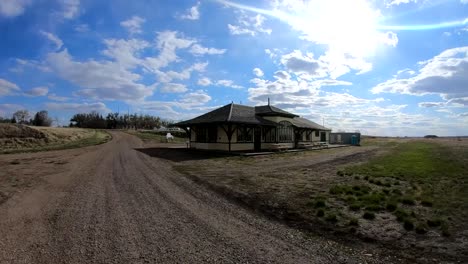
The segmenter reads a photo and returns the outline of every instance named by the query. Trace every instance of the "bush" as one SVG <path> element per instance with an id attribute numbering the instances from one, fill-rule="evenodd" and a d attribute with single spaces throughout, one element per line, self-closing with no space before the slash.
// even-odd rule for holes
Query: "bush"
<path id="1" fill-rule="evenodd" d="M 361 207 L 360 203 L 356 202 L 353 203 L 349 206 L 350 210 L 355 211 L 359 211 Z"/>
<path id="2" fill-rule="evenodd" d="M 325 218 L 326 221 L 335 223 L 336 222 L 338 221 L 336 214 L 330 213 L 332 214 L 328 214 Z"/>
<path id="3" fill-rule="evenodd" d="M 363 214 L 363 218 L 366 219 L 371 220 L 375 219 L 375 214 L 373 212 L 369 212 L 367 211 Z"/>
<path id="4" fill-rule="evenodd" d="M 432 207 L 433 206 L 433 202 L 427 199 L 423 199 L 421 202 L 421 205 L 428 207 Z"/>
<path id="5" fill-rule="evenodd" d="M 315 203 L 315 208 L 319 208 L 324 207 L 326 206 L 325 201 L 321 200 L 317 200 Z"/>
<path id="6" fill-rule="evenodd" d="M 415 205 L 415 201 L 413 197 L 409 196 L 404 196 L 406 197 L 402 197 L 400 200 L 401 203 L 408 205 Z"/>
<path id="7" fill-rule="evenodd" d="M 350 219 L 350 220 L 348 224 L 350 226 L 359 226 L 359 222 L 358 219 L 354 218 Z"/>
<path id="8" fill-rule="evenodd" d="M 323 217 L 325 214 L 324 210 L 322 209 L 320 209 L 318 210 L 316 215 L 319 217 Z"/>
<path id="9" fill-rule="evenodd" d="M 408 219 L 405 219 L 403 223 L 404 223 L 403 225 L 405 229 L 406 230 L 408 231 L 413 230 L 414 226 L 413 222 L 411 221 L 413 220 L 406 218 Z"/>
<path id="10" fill-rule="evenodd" d="M 409 218 L 409 214 L 407 212 L 400 208 L 396 209 L 398 210 L 395 210 L 394 215 L 397 217 L 397 221 L 403 222 L 408 216 Z"/>
<path id="11" fill-rule="evenodd" d="M 397 203 L 393 201 L 389 201 L 388 203 L 387 201 L 386 208 L 389 212 L 392 212 L 396 210 L 397 208 Z"/>
<path id="12" fill-rule="evenodd" d="M 427 220 L 427 225 L 430 227 L 437 227 L 441 225 L 442 221 L 440 219 L 436 218 L 432 219 Z"/>
<path id="13" fill-rule="evenodd" d="M 415 229 L 416 233 L 420 234 L 424 234 L 427 233 L 428 229 L 427 231 L 428 228 L 426 224 L 424 223 L 419 223 L 417 224 Z"/>

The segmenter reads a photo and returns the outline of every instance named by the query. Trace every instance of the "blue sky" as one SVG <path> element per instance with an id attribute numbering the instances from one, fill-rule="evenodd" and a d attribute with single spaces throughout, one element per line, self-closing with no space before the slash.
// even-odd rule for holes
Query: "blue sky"
<path id="1" fill-rule="evenodd" d="M 71 115 L 78 112 L 132 112 L 156 115 L 173 120 L 187 119 L 232 102 L 250 105 L 263 105 L 270 98 L 272 104 L 325 125 L 336 131 L 360 131 L 365 134 L 392 136 L 418 136 L 429 134 L 451 136 L 468 135 L 468 0 L 438 1 L 419 0 L 357 1 L 340 0 L 318 1 L 285 0 L 267 1 L 175 1 L 9 0 L 1 0 L 0 8 L 0 116 L 8 117 L 18 109 L 27 109 L 32 113 L 45 109 L 62 124 L 67 124 Z"/>

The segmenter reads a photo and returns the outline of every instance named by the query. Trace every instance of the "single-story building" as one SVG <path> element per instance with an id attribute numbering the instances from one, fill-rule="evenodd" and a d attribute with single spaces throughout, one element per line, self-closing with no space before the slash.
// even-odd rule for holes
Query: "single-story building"
<path id="1" fill-rule="evenodd" d="M 287 148 L 297 148 L 301 143 L 308 142 L 328 142 L 331 130 L 316 123 L 268 104 L 263 106 L 257 106 L 253 107 L 231 103 L 207 113 L 189 120 L 177 123 L 172 125 L 183 129 L 188 133 L 191 148 L 200 149 L 232 151 L 255 151 L 268 150 L 274 145 L 280 143 Z"/>
<path id="2" fill-rule="evenodd" d="M 328 141 L 332 144 L 342 144 L 359 145 L 361 140 L 361 134 L 358 132 L 353 133 L 345 132 L 339 132 L 335 133 L 330 133 L 330 141 Z"/>

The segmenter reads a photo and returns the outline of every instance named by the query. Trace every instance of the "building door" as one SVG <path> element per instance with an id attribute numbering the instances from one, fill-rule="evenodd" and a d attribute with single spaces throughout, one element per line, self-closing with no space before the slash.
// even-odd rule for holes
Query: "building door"
<path id="1" fill-rule="evenodd" d="M 320 141 L 322 142 L 326 142 L 326 132 L 320 132 Z"/>
<path id="2" fill-rule="evenodd" d="M 254 130 L 254 150 L 256 151 L 260 151 L 261 149 L 261 129 L 260 127 L 256 127 Z"/>

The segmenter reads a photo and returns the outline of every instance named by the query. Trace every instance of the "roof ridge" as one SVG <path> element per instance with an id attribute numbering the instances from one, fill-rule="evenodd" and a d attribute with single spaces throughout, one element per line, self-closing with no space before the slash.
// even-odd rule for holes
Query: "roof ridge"
<path id="1" fill-rule="evenodd" d="M 233 102 L 230 104 L 230 108 L 228 117 L 226 121 L 231 121 L 232 112 L 234 103 Z"/>

